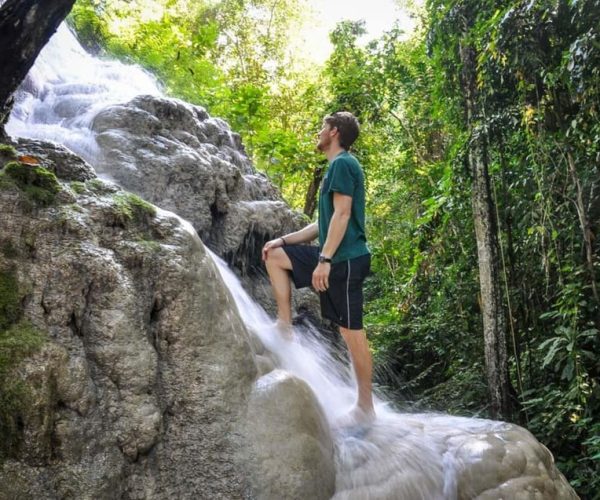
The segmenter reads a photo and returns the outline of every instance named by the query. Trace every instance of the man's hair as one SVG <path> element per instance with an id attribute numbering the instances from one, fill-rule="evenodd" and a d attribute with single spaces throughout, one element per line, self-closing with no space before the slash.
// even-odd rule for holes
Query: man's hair
<path id="1" fill-rule="evenodd" d="M 345 149 L 348 150 L 358 137 L 359 133 L 359 124 L 357 118 L 352 113 L 344 111 L 339 111 L 325 117 L 324 121 L 332 128 L 336 127 L 339 133 L 340 146 Z"/>

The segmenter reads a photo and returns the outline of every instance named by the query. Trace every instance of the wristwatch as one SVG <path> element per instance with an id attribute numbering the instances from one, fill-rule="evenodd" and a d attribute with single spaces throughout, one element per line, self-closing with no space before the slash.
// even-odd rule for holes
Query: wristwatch
<path id="1" fill-rule="evenodd" d="M 321 263 L 331 263 L 332 261 L 332 259 L 322 254 L 320 254 L 318 258 L 318 262 Z"/>

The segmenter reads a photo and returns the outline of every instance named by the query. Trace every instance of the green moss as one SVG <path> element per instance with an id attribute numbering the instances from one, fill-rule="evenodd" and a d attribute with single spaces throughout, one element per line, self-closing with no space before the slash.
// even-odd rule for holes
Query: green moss
<path id="1" fill-rule="evenodd" d="M 115 216 L 123 225 L 131 221 L 139 223 L 148 221 L 148 219 L 153 218 L 156 214 L 156 208 L 151 204 L 134 194 L 126 192 L 119 192 L 113 196 Z"/>
<path id="2" fill-rule="evenodd" d="M 26 358 L 38 350 L 44 341 L 44 334 L 38 330 L 30 323 L 22 318 L 22 310 L 21 301 L 23 292 L 17 279 L 15 271 L 11 269 L 1 269 L 0 274 L 0 459 L 10 455 L 17 449 L 21 436 L 19 430 L 19 423 L 29 404 L 29 393 L 26 385 L 15 376 L 13 369 Z"/>
<path id="3" fill-rule="evenodd" d="M 17 250 L 11 240 L 5 240 L 0 243 L 0 252 L 7 258 L 14 258 L 18 256 L 18 250 Z"/>
<path id="4" fill-rule="evenodd" d="M 82 194 L 86 191 L 86 187 L 84 183 L 79 181 L 74 181 L 69 183 L 69 185 L 73 192 L 77 194 Z"/>
<path id="5" fill-rule="evenodd" d="M 4 178 L 3 187 L 7 187 L 7 181 L 11 182 L 27 195 L 29 200 L 39 205 L 45 206 L 49 205 L 54 201 L 56 194 L 61 191 L 61 187 L 55 175 L 50 171 L 43 167 L 24 164 L 16 161 L 12 161 L 6 164 L 0 175 Z"/>
<path id="6" fill-rule="evenodd" d="M 161 248 L 161 247 L 160 243 L 154 240 L 144 239 L 145 238 L 140 238 L 136 240 L 135 240 L 137 244 L 141 246 L 144 250 L 153 253 L 158 252 Z"/>
<path id="7" fill-rule="evenodd" d="M 104 194 L 108 193 L 112 191 L 111 186 L 99 179 L 100 178 L 95 178 L 85 182 L 85 187 L 95 194 Z"/>
<path id="8" fill-rule="evenodd" d="M 44 344 L 45 335 L 28 322 L 23 320 L 13 324 L 10 328 L 0 331 L 0 458 L 11 456 L 17 450 L 21 437 L 19 430 L 19 424 L 30 405 L 30 394 L 26 385 L 14 375 L 14 368 L 25 359 L 37 351 Z"/>
<path id="9" fill-rule="evenodd" d="M 8 161 L 15 160 L 17 159 L 17 152 L 13 146 L 6 144 L 0 144 L 0 163 L 4 163 Z"/>
<path id="10" fill-rule="evenodd" d="M 21 301 L 18 290 L 18 282 L 14 270 L 0 270 L 0 332 L 10 327 L 10 325 L 18 321 L 22 314 Z"/>

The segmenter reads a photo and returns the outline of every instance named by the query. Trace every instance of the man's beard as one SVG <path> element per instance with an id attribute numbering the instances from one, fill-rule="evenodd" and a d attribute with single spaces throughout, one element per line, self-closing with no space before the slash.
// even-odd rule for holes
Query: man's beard
<path id="1" fill-rule="evenodd" d="M 331 143 L 331 140 L 320 139 L 316 147 L 319 151 L 323 152 L 328 149 Z"/>

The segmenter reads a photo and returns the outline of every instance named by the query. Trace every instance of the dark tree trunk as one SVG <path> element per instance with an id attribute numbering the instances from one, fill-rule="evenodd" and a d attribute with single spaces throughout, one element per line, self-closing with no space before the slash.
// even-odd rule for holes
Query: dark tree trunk
<path id="1" fill-rule="evenodd" d="M 306 193 L 304 209 L 304 214 L 311 218 L 316 210 L 318 196 L 318 192 L 324 173 L 326 166 L 324 165 L 318 165 L 313 172 L 313 177 Z"/>
<path id="2" fill-rule="evenodd" d="M 508 369 L 506 342 L 506 324 L 502 298 L 501 279 L 499 265 L 499 250 L 497 238 L 497 223 L 488 170 L 488 158 L 485 127 L 478 126 L 479 112 L 476 91 L 476 52 L 471 46 L 460 44 L 460 54 L 462 67 L 462 80 L 467 124 L 471 134 L 468 157 L 469 165 L 473 179 L 472 190 L 472 205 L 477 244 L 483 324 L 485 361 L 492 416 L 512 420 L 513 409 Z"/>
<path id="3" fill-rule="evenodd" d="M 0 137 L 4 136 L 4 125 L 8 118 L 12 105 L 12 95 L 27 74 L 41 50 L 70 11 L 76 0 L 6 0 L 0 8 Z"/>

